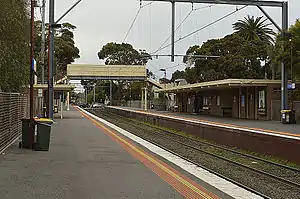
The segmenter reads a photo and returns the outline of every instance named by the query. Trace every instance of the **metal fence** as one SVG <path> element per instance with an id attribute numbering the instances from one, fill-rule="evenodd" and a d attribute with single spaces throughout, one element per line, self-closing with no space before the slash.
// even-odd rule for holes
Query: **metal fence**
<path id="1" fill-rule="evenodd" d="M 21 119 L 24 118 L 29 117 L 29 113 L 28 98 L 27 96 L 22 94 L 6 93 L 1 93 L 0 91 L 0 150 L 7 146 L 10 143 L 14 140 L 21 134 L 22 126 Z"/>

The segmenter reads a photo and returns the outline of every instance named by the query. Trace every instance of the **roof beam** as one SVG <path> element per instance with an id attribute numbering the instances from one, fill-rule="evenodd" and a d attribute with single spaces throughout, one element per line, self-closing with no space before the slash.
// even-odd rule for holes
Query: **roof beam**
<path id="1" fill-rule="evenodd" d="M 243 5 L 260 6 L 279 7 L 283 7 L 283 1 L 268 1 L 250 0 L 155 0 L 154 1 L 161 2 L 176 2 L 181 3 L 199 3 L 216 4 L 220 4 L 237 5 Z M 143 0 L 144 1 L 152 1 L 154 0 Z"/>

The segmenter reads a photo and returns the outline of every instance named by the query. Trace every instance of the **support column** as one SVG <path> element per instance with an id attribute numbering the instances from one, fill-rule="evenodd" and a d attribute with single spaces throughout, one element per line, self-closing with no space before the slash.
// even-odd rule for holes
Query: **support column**
<path id="1" fill-rule="evenodd" d="M 87 96 L 88 95 L 87 90 L 87 86 L 85 89 L 85 99 L 86 105 L 88 103 Z"/>
<path id="2" fill-rule="evenodd" d="M 145 88 L 145 103 L 144 107 L 145 105 L 144 110 L 147 111 L 148 110 L 147 103 L 147 88 Z"/>
<path id="3" fill-rule="evenodd" d="M 141 109 L 144 109 L 143 105 L 144 107 L 144 89 L 142 89 L 142 93 L 141 104 Z"/>
<path id="4" fill-rule="evenodd" d="M 241 118 L 241 109 L 242 105 L 241 107 L 241 102 L 242 90 L 240 86 L 239 89 L 238 102 L 238 115 L 239 113 L 238 118 Z"/>
<path id="5" fill-rule="evenodd" d="M 113 103 L 113 97 L 112 84 L 112 80 L 110 80 L 110 104 L 112 107 Z"/>
<path id="6" fill-rule="evenodd" d="M 61 113 L 60 118 L 63 119 L 63 91 L 62 94 L 60 96 L 60 109 Z"/>
<path id="7" fill-rule="evenodd" d="M 172 27 L 171 34 L 172 32 L 171 41 L 172 39 L 171 44 L 171 62 L 174 62 L 175 60 L 175 55 L 174 57 L 175 53 L 175 11 L 176 13 L 175 6 L 175 1 L 170 2 L 172 3 Z"/>
<path id="8" fill-rule="evenodd" d="M 254 97 L 253 95 L 254 102 L 255 106 L 254 104 L 255 108 L 255 118 L 254 116 L 255 120 L 258 120 L 258 100 L 257 95 L 258 97 L 257 91 L 257 87 L 255 87 L 254 90 Z"/>
<path id="9" fill-rule="evenodd" d="M 70 92 L 67 92 L 67 96 L 66 100 L 67 106 L 67 111 L 71 110 L 70 109 Z M 69 85 L 69 80 L 67 80 L 67 84 Z"/>
<path id="10" fill-rule="evenodd" d="M 95 92 L 95 86 L 97 85 L 94 85 L 93 94 L 93 101 L 95 104 L 95 94 L 96 90 Z"/>
<path id="11" fill-rule="evenodd" d="M 283 61 L 281 64 L 282 82 L 282 86 L 281 103 L 281 109 L 284 110 L 288 109 L 288 92 L 287 88 L 288 82 L 287 70 L 286 66 Z M 288 28 L 288 2 L 283 2 L 282 13 L 282 31 L 283 36 L 287 36 L 286 35 Z M 284 49 L 284 46 L 283 47 Z"/>
<path id="12" fill-rule="evenodd" d="M 249 87 L 246 87 L 245 103 L 246 105 L 246 112 L 245 116 L 246 114 L 246 119 L 249 119 L 250 114 L 249 113 L 249 106 L 250 102 L 249 98 L 248 94 L 249 96 Z"/>
<path id="13" fill-rule="evenodd" d="M 48 77 L 48 117 L 51 119 L 53 119 L 53 78 L 54 59 L 54 29 L 53 25 L 55 24 L 54 19 L 54 0 L 50 0 L 49 3 L 49 22 L 50 26 L 49 31 L 50 35 L 49 48 L 49 58 Z"/>
<path id="14" fill-rule="evenodd" d="M 67 97 L 66 101 L 67 105 L 67 111 L 71 110 L 70 109 L 70 92 L 67 92 Z"/>

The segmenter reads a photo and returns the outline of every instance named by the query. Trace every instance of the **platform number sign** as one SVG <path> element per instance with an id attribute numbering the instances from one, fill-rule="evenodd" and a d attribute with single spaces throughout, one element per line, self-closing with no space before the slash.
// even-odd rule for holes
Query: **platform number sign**
<path id="1" fill-rule="evenodd" d="M 289 83 L 287 87 L 288 87 L 288 90 L 295 90 L 296 88 L 296 87 L 295 83 Z"/>

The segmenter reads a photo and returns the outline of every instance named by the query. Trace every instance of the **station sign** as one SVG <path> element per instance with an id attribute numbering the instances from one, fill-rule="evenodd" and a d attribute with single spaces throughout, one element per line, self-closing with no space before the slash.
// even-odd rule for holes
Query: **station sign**
<path id="1" fill-rule="evenodd" d="M 294 83 L 288 83 L 287 87 L 289 91 L 290 90 L 295 90 L 296 88 L 296 84 Z"/>

